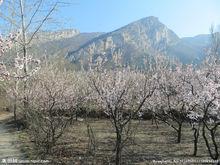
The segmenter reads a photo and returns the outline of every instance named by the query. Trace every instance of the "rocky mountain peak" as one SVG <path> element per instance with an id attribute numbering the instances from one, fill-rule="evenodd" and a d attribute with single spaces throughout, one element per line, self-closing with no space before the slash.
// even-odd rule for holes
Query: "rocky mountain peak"
<path id="1" fill-rule="evenodd" d="M 134 22 L 132 23 L 137 23 L 142 24 L 147 26 L 152 25 L 153 25 L 157 24 L 158 26 L 158 24 L 163 25 L 159 20 L 158 17 L 150 16 L 148 17 L 146 17 L 141 19 Z"/>
<path id="2" fill-rule="evenodd" d="M 114 66 L 114 54 L 120 54 L 122 63 L 122 65 L 129 65 L 131 64 L 135 66 L 145 66 L 144 61 L 158 53 L 175 57 L 179 57 L 176 54 L 181 46 L 183 45 L 188 48 L 190 48 L 188 43 L 182 43 L 180 38 L 171 30 L 165 25 L 156 17 L 150 16 L 136 21 L 131 23 L 116 30 L 99 36 L 89 41 L 76 50 L 68 52 L 66 57 L 70 60 L 75 63 L 80 63 L 86 66 L 90 60 L 95 61 L 101 57 L 109 62 L 105 65 Z M 187 61 L 189 58 L 191 61 L 191 55 L 195 56 L 200 52 L 190 49 L 190 54 L 183 60 Z M 180 53 L 185 56 L 184 52 Z"/>

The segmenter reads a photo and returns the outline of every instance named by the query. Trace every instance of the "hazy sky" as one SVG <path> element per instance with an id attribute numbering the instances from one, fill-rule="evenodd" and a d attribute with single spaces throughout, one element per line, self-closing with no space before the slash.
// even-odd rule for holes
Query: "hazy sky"
<path id="1" fill-rule="evenodd" d="M 138 19 L 149 16 L 154 16 L 158 17 L 160 21 L 166 25 L 181 37 L 192 36 L 199 34 L 209 33 L 209 29 L 212 23 L 216 25 L 220 24 L 220 0 L 68 0 L 72 4 L 67 7 L 60 9 L 59 13 L 60 17 L 66 17 L 65 22 L 69 22 L 64 25 L 68 28 L 72 28 L 74 27 L 78 29 L 82 32 L 108 32 L 116 29 Z"/>

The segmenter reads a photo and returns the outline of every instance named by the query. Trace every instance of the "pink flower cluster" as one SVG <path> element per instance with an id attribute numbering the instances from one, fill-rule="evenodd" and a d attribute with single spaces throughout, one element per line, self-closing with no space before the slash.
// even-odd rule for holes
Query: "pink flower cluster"
<path id="1" fill-rule="evenodd" d="M 12 47 L 13 43 L 18 35 L 20 33 L 13 33 L 15 34 L 10 33 L 7 37 L 4 37 L 0 35 L 0 56 L 4 55 L 5 52 Z"/>
<path id="2" fill-rule="evenodd" d="M 18 36 L 20 34 L 18 33 L 10 33 L 8 36 L 4 37 L 1 34 L 0 37 L 0 57 L 4 55 L 5 55 L 6 51 L 12 48 L 13 44 Z M 0 78 L 3 79 L 7 79 L 9 77 L 9 73 L 6 68 L 5 64 L 2 61 L 0 64 Z"/>

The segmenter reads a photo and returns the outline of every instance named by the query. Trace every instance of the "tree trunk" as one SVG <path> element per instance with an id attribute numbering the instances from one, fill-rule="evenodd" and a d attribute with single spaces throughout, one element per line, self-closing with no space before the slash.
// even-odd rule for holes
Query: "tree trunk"
<path id="1" fill-rule="evenodd" d="M 24 71 L 24 76 L 27 77 L 28 75 L 27 57 L 26 36 L 25 22 L 24 7 L 24 1 L 22 0 L 20 0 L 20 12 L 21 16 L 22 34 L 22 50 L 24 62 L 23 73 Z M 26 112 L 29 106 L 28 98 L 26 93 L 27 89 L 27 80 L 25 80 L 24 83 L 24 99 L 23 103 L 24 105 L 24 109 Z"/>
<path id="2" fill-rule="evenodd" d="M 17 121 L 17 97 L 18 85 L 18 81 L 15 82 L 15 87 L 14 100 L 13 107 L 14 121 L 16 125 L 17 129 L 19 129 L 19 127 Z"/>
<path id="3" fill-rule="evenodd" d="M 215 154 L 215 159 L 216 161 L 219 157 L 219 155 L 218 146 L 215 139 L 215 129 L 212 129 L 211 132 L 211 136 L 212 142 L 214 146 Z"/>
<path id="4" fill-rule="evenodd" d="M 121 134 L 123 132 L 119 131 L 116 131 L 117 136 L 116 139 L 117 137 L 116 142 L 116 158 L 115 159 L 116 165 L 121 165 L 121 155 L 122 145 L 121 147 L 122 143 L 121 145 L 122 141 Z"/>
<path id="5" fill-rule="evenodd" d="M 158 128 L 158 122 L 156 117 L 157 116 L 153 115 L 151 121 L 152 119 L 152 126 L 154 123 L 154 121 L 158 130 L 159 126 Z"/>
<path id="6" fill-rule="evenodd" d="M 178 134 L 177 139 L 177 143 L 180 143 L 181 142 L 181 138 L 182 128 L 182 123 L 183 122 L 179 123 L 179 126 L 177 132 Z"/>
<path id="7" fill-rule="evenodd" d="M 218 148 L 218 147 L 215 140 L 215 133 L 213 132 L 215 132 L 212 128 L 211 131 L 209 130 L 211 134 L 211 139 L 214 146 L 214 154 L 212 153 L 212 149 L 207 138 L 205 131 L 205 127 L 208 127 L 204 125 L 206 124 L 203 124 L 203 132 L 202 134 L 206 144 L 206 146 L 208 150 L 210 157 L 214 160 L 218 160 L 219 155 Z"/>
<path id="8" fill-rule="evenodd" d="M 17 112 L 16 114 L 17 110 L 17 97 L 15 96 L 13 108 L 14 118 L 14 122 L 17 123 Z"/>
<path id="9" fill-rule="evenodd" d="M 17 99 L 15 97 L 13 108 L 14 117 L 14 121 L 17 125 L 17 117 L 16 113 L 17 109 L 17 105 L 16 101 Z"/>
<path id="10" fill-rule="evenodd" d="M 198 145 L 196 144 L 198 144 L 199 130 L 200 129 L 193 128 L 194 132 L 194 149 L 193 156 L 196 156 L 197 154 Z"/>
<path id="11" fill-rule="evenodd" d="M 78 118 L 78 106 L 76 109 L 75 115 L 75 119 L 77 122 Z"/>

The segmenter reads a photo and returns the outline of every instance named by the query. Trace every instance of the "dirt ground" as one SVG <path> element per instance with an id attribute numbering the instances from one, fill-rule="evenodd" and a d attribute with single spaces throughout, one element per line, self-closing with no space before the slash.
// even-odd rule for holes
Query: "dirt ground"
<path id="1" fill-rule="evenodd" d="M 8 121 L 12 118 L 12 114 L 7 112 L 1 111 L 0 114 L 0 164 L 4 163 L 8 160 L 11 161 L 8 159 L 23 159 L 24 157 L 24 153 L 22 153 L 20 149 L 21 144 L 19 141 L 18 135 L 18 131 L 14 128 L 14 125 L 12 125 L 8 124 Z"/>
<path id="2" fill-rule="evenodd" d="M 193 149 L 193 133 L 189 125 L 185 124 L 182 133 L 182 142 L 179 144 L 176 143 L 176 133 L 170 128 L 164 124 L 160 123 L 158 128 L 149 121 L 139 121 L 141 122 L 134 121 L 133 124 L 135 132 L 134 131 L 135 136 L 133 136 L 129 144 L 124 148 L 123 153 L 123 164 L 138 164 L 142 165 L 161 164 L 217 164 L 215 163 L 207 163 L 207 161 L 212 161 L 209 157 L 204 141 L 200 136 L 198 147 L 198 157 L 192 157 Z M 114 140 L 115 134 L 110 122 L 107 120 L 94 119 L 90 119 L 86 121 L 77 121 L 70 127 L 54 149 L 54 154 L 52 159 L 65 164 L 93 164 L 97 165 L 108 164 L 114 164 Z M 89 151 L 88 146 L 89 139 L 88 135 L 87 126 L 88 122 L 91 127 L 94 133 L 96 148 L 93 152 Z M 220 144 L 220 139 L 217 138 L 218 143 Z"/>

